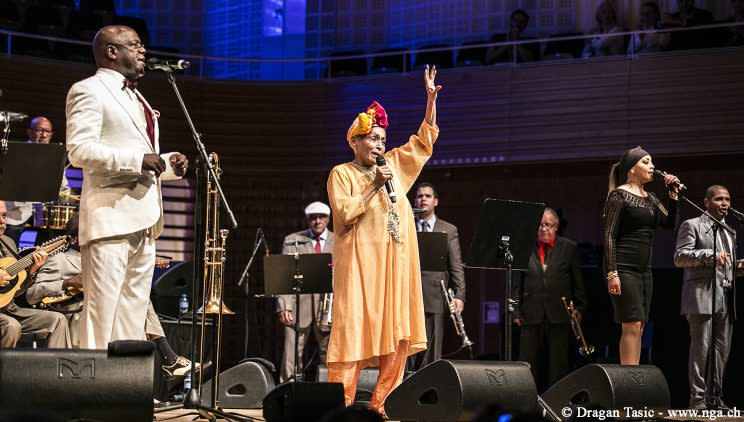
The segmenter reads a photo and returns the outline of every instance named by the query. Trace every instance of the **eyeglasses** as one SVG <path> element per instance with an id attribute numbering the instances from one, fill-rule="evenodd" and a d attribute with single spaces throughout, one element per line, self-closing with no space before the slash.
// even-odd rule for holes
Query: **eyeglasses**
<path id="1" fill-rule="evenodd" d="M 365 139 L 369 142 L 373 144 L 381 143 L 379 144 L 384 145 L 385 145 L 386 141 L 386 138 L 376 137 L 378 136 L 372 136 L 374 137 L 367 138 Z"/>
<path id="2" fill-rule="evenodd" d="M 117 46 L 126 48 L 127 49 L 132 52 L 137 52 L 141 49 L 145 49 L 145 45 L 143 43 L 139 42 L 134 42 L 136 43 L 124 44 L 109 43 L 109 45 Z"/>
<path id="3" fill-rule="evenodd" d="M 546 228 L 550 229 L 556 227 L 556 224 L 545 223 L 541 223 L 539 227 L 540 229 L 545 228 Z"/>
<path id="4" fill-rule="evenodd" d="M 31 131 L 44 134 L 52 134 L 53 132 L 52 130 L 43 128 L 42 128 L 31 129 L 33 130 Z"/>

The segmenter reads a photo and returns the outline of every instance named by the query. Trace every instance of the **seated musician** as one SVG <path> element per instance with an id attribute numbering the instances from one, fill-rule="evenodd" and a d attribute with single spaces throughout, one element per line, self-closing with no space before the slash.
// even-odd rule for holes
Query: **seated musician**
<path id="1" fill-rule="evenodd" d="M 9 302 L 0 312 L 0 348 L 10 348 L 15 347 L 22 333 L 47 333 L 46 341 L 49 348 L 69 348 L 71 344 L 69 328 L 63 315 L 45 310 L 24 308 L 18 307 L 12 297 Z M 7 287 L 12 278 L 4 269 L 17 260 L 17 248 L 15 242 L 4 234 L 6 226 L 7 211 L 4 202 L 0 200 L 0 257 L 1 255 L 0 265 L 0 288 Z M 47 253 L 41 249 L 33 253 L 33 262 L 27 270 L 27 277 L 20 289 L 25 288 L 28 284 L 33 282 L 33 277 L 47 258 Z M 12 290 L 5 294 L 12 295 L 16 292 Z M 0 299 L 5 299 L 4 295 L 0 295 Z"/>
<path id="2" fill-rule="evenodd" d="M 82 307 L 82 280 L 80 247 L 77 242 L 79 221 L 78 214 L 74 214 L 67 223 L 66 228 L 67 235 L 71 238 L 71 246 L 66 252 L 52 257 L 41 267 L 36 277 L 36 282 L 26 291 L 26 298 L 30 304 L 35 305 L 42 303 L 43 299 L 54 296 L 59 297 L 61 292 L 67 291 L 71 298 L 64 302 L 56 303 L 54 309 L 67 316 L 73 348 L 79 348 L 80 314 Z M 168 378 L 183 376 L 190 371 L 191 363 L 189 359 L 177 355 L 172 349 L 166 338 L 161 324 L 151 302 L 148 305 L 147 318 L 145 328 L 148 339 L 154 342 L 161 359 L 164 376 Z M 200 369 L 198 362 L 196 369 Z"/>
<path id="3" fill-rule="evenodd" d="M 33 225 L 33 220 L 34 202 L 6 201 L 6 205 L 8 216 L 6 223 L 5 235 L 9 237 L 18 243 L 21 235 L 25 230 L 27 224 Z M 50 120 L 42 115 L 31 120 L 29 127 L 26 131 L 29 143 L 33 143 L 48 144 L 52 140 L 53 128 Z M 60 189 L 60 203 L 69 203 L 71 190 L 67 180 L 63 172 L 62 183 Z M 46 232 L 43 240 L 47 240 L 53 237 Z"/>

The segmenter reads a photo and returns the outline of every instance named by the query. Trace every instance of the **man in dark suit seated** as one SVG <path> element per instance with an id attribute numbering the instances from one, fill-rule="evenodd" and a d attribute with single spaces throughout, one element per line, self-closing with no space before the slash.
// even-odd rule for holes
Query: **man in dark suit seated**
<path id="1" fill-rule="evenodd" d="M 569 359 L 570 318 L 561 299 L 572 300 L 580 315 L 586 308 L 583 279 L 579 269 L 578 248 L 577 243 L 562 237 L 558 237 L 559 219 L 555 211 L 546 207 L 538 231 L 537 244 L 530 258 L 527 271 L 514 283 L 512 295 L 518 302 L 514 323 L 520 327 L 520 360 L 530 364 L 539 392 L 543 391 L 567 374 Z"/>
<path id="2" fill-rule="evenodd" d="M 465 294 L 465 282 L 457 227 L 441 219 L 434 213 L 438 203 L 438 193 L 432 184 L 424 182 L 417 185 L 414 207 L 423 210 L 416 218 L 416 227 L 418 232 L 443 232 L 447 234 L 448 250 L 447 269 L 446 273 L 440 272 L 422 271 L 422 282 L 427 340 L 427 350 L 412 357 L 410 362 L 416 370 L 442 358 L 443 330 L 444 317 L 450 312 L 446 308 L 440 281 L 444 280 L 447 287 L 453 288 L 455 312 L 461 314 L 464 308 Z"/>
<path id="3" fill-rule="evenodd" d="M 717 239 L 716 256 L 713 256 L 713 234 L 711 229 L 713 222 L 705 215 L 682 222 L 679 228 L 674 259 L 675 266 L 684 269 L 681 303 L 681 312 L 688 320 L 691 340 L 690 344 L 688 366 L 688 378 L 690 386 L 690 398 L 689 405 L 691 409 L 703 409 L 707 408 L 729 410 L 722 400 L 723 376 L 730 352 L 735 312 L 735 276 L 742 274 L 743 260 L 736 261 L 736 238 L 723 230 L 718 230 Z M 706 190 L 704 202 L 707 211 L 721 223 L 726 225 L 725 217 L 729 214 L 731 199 L 727 189 L 719 185 L 713 185 Z M 708 378 L 706 372 L 706 360 L 711 344 L 714 344 L 715 370 Z M 710 312 L 713 308 L 711 285 L 715 286 L 716 303 L 715 312 Z M 714 325 L 715 339 L 711 339 L 711 324 Z M 708 385 L 707 379 L 712 379 L 713 385 Z M 711 396 L 706 404 L 706 392 Z"/>

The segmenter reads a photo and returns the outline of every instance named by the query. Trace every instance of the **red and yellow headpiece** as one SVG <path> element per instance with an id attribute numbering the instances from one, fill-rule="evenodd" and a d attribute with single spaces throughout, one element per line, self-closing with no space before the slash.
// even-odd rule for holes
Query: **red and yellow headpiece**
<path id="1" fill-rule="evenodd" d="M 356 119 L 352 123 L 347 132 L 347 141 L 351 142 L 351 140 L 354 136 L 370 134 L 373 126 L 378 126 L 387 129 L 388 125 L 388 119 L 386 111 L 380 104 L 374 101 L 367 109 L 364 113 L 359 113 Z"/>

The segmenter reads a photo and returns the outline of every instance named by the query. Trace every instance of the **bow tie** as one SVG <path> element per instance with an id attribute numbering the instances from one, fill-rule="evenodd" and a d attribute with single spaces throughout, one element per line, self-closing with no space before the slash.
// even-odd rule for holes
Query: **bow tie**
<path id="1" fill-rule="evenodd" d="M 133 91 L 138 88 L 138 82 L 136 81 L 131 81 L 127 79 L 124 79 L 122 89 L 128 88 Z"/>

